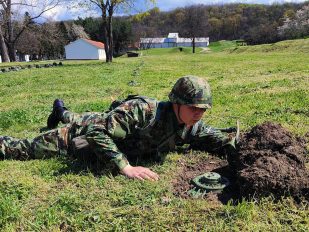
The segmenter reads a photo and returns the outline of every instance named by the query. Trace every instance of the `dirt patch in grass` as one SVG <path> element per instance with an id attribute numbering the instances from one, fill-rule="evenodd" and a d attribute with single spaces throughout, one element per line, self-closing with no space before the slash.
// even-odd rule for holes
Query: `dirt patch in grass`
<path id="1" fill-rule="evenodd" d="M 202 158 L 193 163 L 187 163 L 180 161 L 182 168 L 177 178 L 173 182 L 174 190 L 174 194 L 181 197 L 188 198 L 187 192 L 191 187 L 190 180 L 194 177 L 209 171 L 217 172 L 230 180 L 231 185 L 224 190 L 222 194 L 210 194 L 205 197 L 211 200 L 219 200 L 224 203 L 230 199 L 239 199 L 243 197 L 250 198 L 252 197 L 257 198 L 272 195 L 275 199 L 279 199 L 283 196 L 292 196 L 296 201 L 305 200 L 309 201 L 309 172 L 305 165 L 307 160 L 307 151 L 305 147 L 306 141 L 302 138 L 298 138 L 294 136 L 280 125 L 270 122 L 266 122 L 253 128 L 249 131 L 242 134 L 239 146 L 239 152 L 229 159 L 230 165 L 224 160 L 211 156 L 208 158 Z"/>
<path id="2" fill-rule="evenodd" d="M 174 191 L 174 195 L 183 198 L 191 198 L 188 194 L 188 192 L 193 186 L 190 182 L 193 178 L 206 172 L 210 172 L 210 171 L 219 173 L 222 176 L 227 177 L 231 183 L 231 185 L 224 189 L 223 193 L 209 193 L 204 197 L 208 200 L 226 203 L 228 200 L 237 198 L 238 194 L 238 190 L 235 184 L 235 178 L 232 171 L 228 165 L 227 161 L 214 156 L 205 157 L 201 157 L 197 158 L 197 156 L 191 155 L 185 160 L 190 160 L 190 163 L 183 160 L 178 161 L 180 167 L 180 171 L 177 176 L 172 182 Z"/>

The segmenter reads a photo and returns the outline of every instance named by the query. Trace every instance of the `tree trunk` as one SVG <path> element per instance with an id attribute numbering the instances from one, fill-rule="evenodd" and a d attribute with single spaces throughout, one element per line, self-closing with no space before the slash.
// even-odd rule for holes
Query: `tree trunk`
<path id="1" fill-rule="evenodd" d="M 109 12 L 108 22 L 109 26 L 108 24 L 108 29 L 109 45 L 109 62 L 112 62 L 113 58 L 113 41 L 112 26 L 112 14 L 113 13 Z"/>
<path id="2" fill-rule="evenodd" d="M 107 29 L 108 25 L 107 20 L 106 10 L 102 8 L 102 18 L 103 22 L 102 26 L 103 32 L 103 39 L 104 45 L 106 56 L 106 61 L 107 63 L 110 62 L 109 57 L 109 46 L 108 31 L 108 27 Z"/>
<path id="3" fill-rule="evenodd" d="M 8 43 L 8 48 L 9 56 L 11 61 L 14 62 L 16 61 L 16 56 L 15 43 Z"/>
<path id="4" fill-rule="evenodd" d="M 16 56 L 15 45 L 13 31 L 12 14 L 11 8 L 12 4 L 11 5 L 11 0 L 8 0 L 7 11 L 7 24 L 8 36 L 7 45 L 10 59 L 12 62 L 16 61 Z"/>
<path id="5" fill-rule="evenodd" d="M 193 37 L 192 42 L 192 52 L 195 53 L 195 37 Z"/>
<path id="6" fill-rule="evenodd" d="M 9 58 L 7 46 L 6 46 L 4 38 L 2 33 L 2 29 L 0 25 L 0 46 L 1 52 L 2 62 L 10 62 L 10 58 Z"/>

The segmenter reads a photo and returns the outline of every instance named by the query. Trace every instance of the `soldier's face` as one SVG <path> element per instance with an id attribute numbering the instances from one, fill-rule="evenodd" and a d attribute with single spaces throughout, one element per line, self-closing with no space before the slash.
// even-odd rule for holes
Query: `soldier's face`
<path id="1" fill-rule="evenodd" d="M 179 105 L 180 109 L 179 110 L 179 115 L 178 115 L 180 120 L 188 126 L 192 126 L 202 118 L 203 114 L 205 111 L 205 109 L 198 108 L 193 106 L 181 105 Z"/>

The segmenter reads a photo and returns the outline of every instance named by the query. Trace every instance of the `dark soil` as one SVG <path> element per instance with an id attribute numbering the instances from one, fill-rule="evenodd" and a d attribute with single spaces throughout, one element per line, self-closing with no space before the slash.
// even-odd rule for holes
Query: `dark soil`
<path id="1" fill-rule="evenodd" d="M 296 201 L 305 200 L 309 201 L 309 172 L 305 165 L 308 153 L 305 147 L 306 140 L 294 136 L 280 125 L 270 122 L 266 122 L 253 128 L 248 132 L 242 134 L 239 146 L 239 152 L 229 159 L 230 165 L 224 160 L 211 156 L 208 158 L 202 158 L 194 162 L 190 158 L 190 164 L 180 161 L 183 168 L 179 174 L 177 179 L 173 181 L 174 190 L 174 194 L 181 197 L 188 198 L 187 191 L 191 188 L 190 181 L 193 177 L 197 176 L 209 171 L 217 172 L 230 180 L 231 185 L 225 189 L 223 193 L 219 194 L 208 194 L 207 197 L 211 200 L 219 200 L 223 203 L 230 199 L 252 198 L 253 197 L 257 199 L 266 196 L 272 196 L 276 199 L 280 199 L 283 196 L 292 196 Z"/>
<path id="2" fill-rule="evenodd" d="M 231 183 L 235 183 L 235 178 L 233 178 L 233 173 L 228 166 L 228 162 L 217 157 L 213 156 L 198 158 L 194 155 L 190 155 L 187 159 L 189 159 L 190 163 L 183 161 L 185 160 L 180 160 L 179 163 L 181 170 L 176 179 L 173 180 L 174 194 L 182 198 L 190 198 L 187 192 L 194 186 L 190 182 L 193 178 L 206 172 L 210 172 L 211 171 L 219 173 L 222 176 L 227 177 Z M 225 203 L 232 198 L 237 198 L 238 194 L 238 190 L 235 185 L 231 184 L 231 185 L 224 189 L 223 193 L 218 194 L 216 193 L 209 193 L 204 197 L 208 200 L 217 202 L 221 202 Z"/>
<path id="3" fill-rule="evenodd" d="M 241 139 L 239 153 L 234 157 L 235 168 L 237 172 L 237 182 L 242 196 L 266 196 L 273 195 L 277 200 L 282 196 L 291 196 L 297 199 L 304 198 L 309 201 L 309 172 L 305 165 L 307 157 L 307 151 L 305 147 L 305 140 L 300 138 L 295 137 L 288 131 L 279 124 L 268 122 L 262 124 L 254 127 L 247 133 L 243 134 Z"/>

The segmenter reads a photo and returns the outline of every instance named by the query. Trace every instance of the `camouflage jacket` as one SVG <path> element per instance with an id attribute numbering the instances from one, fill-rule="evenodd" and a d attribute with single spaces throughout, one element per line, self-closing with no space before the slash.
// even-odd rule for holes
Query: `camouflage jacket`
<path id="1" fill-rule="evenodd" d="M 158 158 L 160 154 L 172 151 L 179 145 L 190 144 L 192 149 L 197 149 L 209 152 L 223 153 L 225 147 L 231 145 L 231 140 L 220 131 L 206 125 L 201 121 L 197 122 L 192 128 L 188 129 L 183 125 L 179 124 L 176 116 L 173 110 L 171 102 L 158 102 L 157 100 L 144 97 L 136 97 L 138 98 L 126 101 L 114 109 L 106 113 L 98 114 L 91 114 L 80 121 L 74 122 L 70 130 L 71 138 L 84 135 L 90 145 L 91 150 L 95 152 L 97 156 L 105 157 L 114 162 L 121 169 L 125 167 L 129 161 L 147 157 Z"/>

